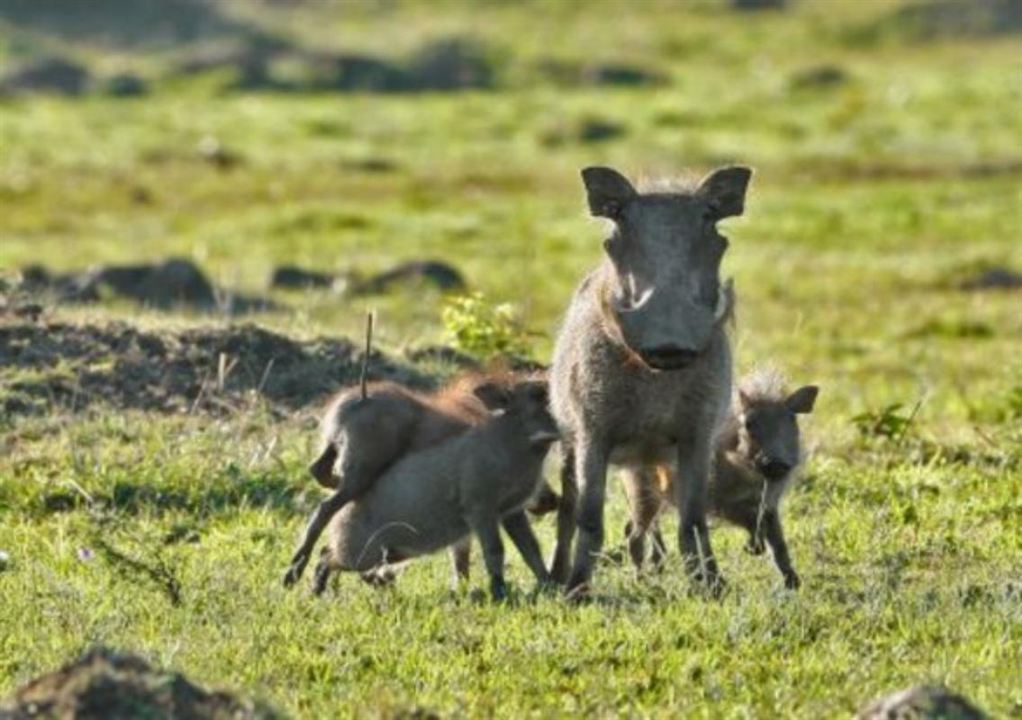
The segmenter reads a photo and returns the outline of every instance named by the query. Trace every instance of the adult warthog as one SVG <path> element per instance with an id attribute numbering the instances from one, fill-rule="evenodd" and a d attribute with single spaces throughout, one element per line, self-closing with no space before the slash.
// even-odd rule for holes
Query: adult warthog
<path id="1" fill-rule="evenodd" d="M 558 539 L 552 570 L 553 578 L 566 583 L 569 593 L 585 593 L 604 538 L 603 509 L 608 465 L 621 465 L 630 473 L 644 474 L 643 485 L 652 482 L 650 475 L 658 464 L 676 465 L 681 482 L 675 483 L 675 503 L 680 513 L 679 542 L 687 572 L 717 591 L 723 582 L 711 549 L 706 520 L 707 487 L 716 433 L 728 409 L 732 383 L 731 351 L 724 326 L 732 305 L 731 287 L 720 282 L 719 267 L 728 242 L 717 230 L 717 221 L 742 214 L 751 171 L 741 166 L 718 169 L 697 184 L 663 184 L 637 190 L 626 178 L 611 168 L 593 167 L 581 171 L 592 215 L 612 220 L 612 232 L 604 242 L 605 259 L 578 287 L 556 344 L 550 379 L 552 408 L 563 437 L 562 501 L 558 517 Z M 580 534 L 569 576 L 568 560 L 576 524 Z"/>

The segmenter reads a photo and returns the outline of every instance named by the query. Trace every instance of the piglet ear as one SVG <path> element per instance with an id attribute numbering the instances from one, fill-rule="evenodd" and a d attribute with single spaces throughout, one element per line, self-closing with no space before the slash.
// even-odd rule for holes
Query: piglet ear
<path id="1" fill-rule="evenodd" d="M 479 384 L 473 388 L 473 392 L 488 410 L 494 411 L 506 408 L 510 399 L 506 387 L 496 382 L 489 381 Z"/>
<path id="2" fill-rule="evenodd" d="M 580 172 L 586 189 L 588 202 L 591 214 L 595 216 L 616 219 L 620 214 L 625 205 L 638 194 L 629 181 L 617 171 L 608 167 L 587 167 Z"/>
<path id="3" fill-rule="evenodd" d="M 817 386 L 813 385 L 809 385 L 800 388 L 792 393 L 785 401 L 785 406 L 792 412 L 796 414 L 808 414 L 812 412 L 819 390 Z"/>
<path id="4" fill-rule="evenodd" d="M 715 170 L 702 180 L 697 192 L 706 199 L 713 219 L 718 220 L 733 216 L 739 216 L 743 214 L 745 197 L 752 173 L 751 168 L 740 166 L 732 166 Z"/>

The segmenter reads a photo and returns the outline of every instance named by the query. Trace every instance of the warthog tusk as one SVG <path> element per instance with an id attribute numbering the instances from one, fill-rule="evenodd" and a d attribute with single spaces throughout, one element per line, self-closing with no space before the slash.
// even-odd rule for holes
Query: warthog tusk
<path id="1" fill-rule="evenodd" d="M 723 321 L 729 318 L 733 314 L 735 298 L 733 284 L 733 278 L 728 278 L 719 288 L 717 304 L 715 309 L 714 320 L 715 324 Z"/>

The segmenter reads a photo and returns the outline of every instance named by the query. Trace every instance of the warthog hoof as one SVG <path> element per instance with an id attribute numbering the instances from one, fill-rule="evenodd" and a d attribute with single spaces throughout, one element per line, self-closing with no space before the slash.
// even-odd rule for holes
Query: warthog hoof
<path id="1" fill-rule="evenodd" d="M 552 595 L 560 589 L 560 584 L 549 577 L 536 583 L 535 591 L 537 595 Z"/>
<path id="2" fill-rule="evenodd" d="M 300 578 L 308 562 L 308 555 L 294 558 L 283 578 L 283 584 L 285 588 L 289 588 L 296 584 Z"/>
<path id="3" fill-rule="evenodd" d="M 505 581 L 501 578 L 496 578 L 491 581 L 491 597 L 493 601 L 498 603 L 506 601 L 508 597 L 508 590 Z"/>
<path id="4" fill-rule="evenodd" d="M 565 590 L 565 597 L 570 603 L 575 604 L 582 603 L 590 599 L 591 593 L 591 589 L 589 581 L 581 578 L 572 578 L 569 582 Z"/>
<path id="5" fill-rule="evenodd" d="M 798 574 L 793 570 L 792 570 L 784 574 L 784 584 L 787 589 L 796 590 L 800 588 L 802 583 Z"/>
<path id="6" fill-rule="evenodd" d="M 563 586 L 567 584 L 570 571 L 570 563 L 558 557 L 554 560 L 553 565 L 550 571 L 550 575 L 552 580 L 559 585 Z"/>
<path id="7" fill-rule="evenodd" d="M 695 586 L 702 591 L 705 591 L 711 598 L 718 599 L 725 595 L 728 589 L 728 584 L 724 578 L 717 572 L 704 572 L 700 570 L 690 575 Z"/>

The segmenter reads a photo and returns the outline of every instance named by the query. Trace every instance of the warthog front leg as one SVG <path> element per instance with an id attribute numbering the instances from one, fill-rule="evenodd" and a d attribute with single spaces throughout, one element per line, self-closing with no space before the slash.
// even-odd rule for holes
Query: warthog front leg
<path id="1" fill-rule="evenodd" d="M 543 560 L 539 544 L 524 510 L 503 517 L 502 523 L 525 562 L 534 575 L 539 586 L 547 586 L 552 582 Z"/>
<path id="2" fill-rule="evenodd" d="M 764 514 L 762 522 L 765 538 L 771 549 L 775 563 L 784 578 L 785 586 L 790 589 L 796 589 L 800 587 L 801 581 L 792 564 L 783 531 L 779 515 L 776 510 L 767 510 Z"/>
<path id="3" fill-rule="evenodd" d="M 577 485 L 575 473 L 575 454 L 569 446 L 565 445 L 562 447 L 561 492 L 557 516 L 557 538 L 550 573 L 553 580 L 562 585 L 567 582 L 570 570 L 571 552 L 575 529 L 575 518 L 577 499 Z"/>
<path id="4" fill-rule="evenodd" d="M 576 519 L 578 530 L 578 542 L 576 546 L 572 571 L 567 587 L 569 595 L 581 595 L 587 591 L 596 559 L 602 548 L 604 537 L 604 522 L 603 513 L 605 497 L 607 466 L 607 452 L 602 446 L 592 441 L 578 444 L 576 451 L 575 476 L 580 482 Z"/>
<path id="5" fill-rule="evenodd" d="M 706 517 L 708 479 L 711 465 L 711 451 L 709 433 L 699 436 L 679 445 L 677 476 L 674 485 L 677 506 L 679 510 L 679 545 L 687 574 L 699 582 L 705 583 L 712 592 L 717 593 L 723 590 L 724 583 L 711 547 Z"/>

